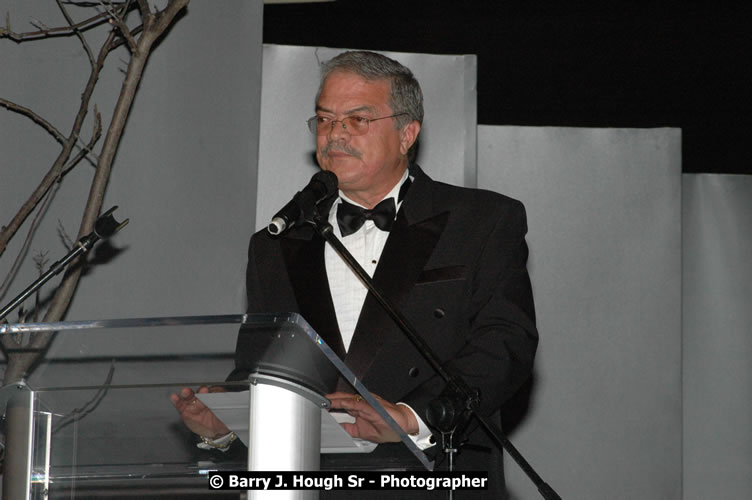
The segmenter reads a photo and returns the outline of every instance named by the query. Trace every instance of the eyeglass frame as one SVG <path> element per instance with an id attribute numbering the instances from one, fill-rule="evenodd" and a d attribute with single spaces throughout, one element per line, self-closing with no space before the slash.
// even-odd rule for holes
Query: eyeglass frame
<path id="1" fill-rule="evenodd" d="M 408 115 L 410 113 L 404 112 L 399 113 L 387 116 L 370 119 L 359 115 L 348 116 L 340 120 L 331 120 L 331 126 L 329 130 L 320 134 L 319 132 L 317 120 L 321 118 L 326 118 L 316 115 L 306 120 L 309 131 L 316 136 L 326 135 L 332 132 L 336 123 L 341 123 L 344 130 L 351 135 L 357 136 L 362 135 L 366 135 L 369 131 L 371 122 L 389 118 L 393 118 L 404 115 Z M 365 132 L 358 134 L 353 134 L 350 128 L 349 130 L 345 124 L 345 120 L 351 119 L 354 118 L 360 118 L 366 121 L 367 124 Z"/>

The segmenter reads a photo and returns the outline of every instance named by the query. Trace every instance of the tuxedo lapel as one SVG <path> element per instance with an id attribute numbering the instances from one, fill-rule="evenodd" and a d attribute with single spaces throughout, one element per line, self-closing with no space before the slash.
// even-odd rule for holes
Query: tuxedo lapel
<path id="1" fill-rule="evenodd" d="M 308 238 L 285 237 L 280 241 L 282 252 L 300 313 L 319 335 L 340 358 L 344 358 L 345 352 L 334 309 L 324 262 L 324 241 L 311 231 Z"/>
<path id="2" fill-rule="evenodd" d="M 450 214 L 446 211 L 435 211 L 432 206 L 431 191 L 432 181 L 419 170 L 413 185 L 399 213 L 386 244 L 373 277 L 374 285 L 399 309 L 403 307 L 407 295 L 415 284 L 441 235 Z M 385 343 L 399 340 L 403 334 L 396 326 L 394 321 L 369 291 L 363 306 L 347 356 L 345 361 L 357 377 L 362 378 Z"/>

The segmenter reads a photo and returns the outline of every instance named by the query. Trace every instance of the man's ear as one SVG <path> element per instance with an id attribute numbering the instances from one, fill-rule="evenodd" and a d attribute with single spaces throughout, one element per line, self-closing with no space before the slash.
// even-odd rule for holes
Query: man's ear
<path id="1" fill-rule="evenodd" d="M 400 151 L 403 155 L 407 155 L 407 153 L 411 146 L 416 142 L 421 129 L 420 123 L 416 120 L 414 120 L 403 127 L 401 131 L 400 142 Z"/>

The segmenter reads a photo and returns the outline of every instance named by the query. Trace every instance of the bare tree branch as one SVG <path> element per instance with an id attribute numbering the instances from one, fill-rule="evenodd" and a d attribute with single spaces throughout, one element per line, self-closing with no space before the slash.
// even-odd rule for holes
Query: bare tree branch
<path id="1" fill-rule="evenodd" d="M 43 128 L 54 137 L 59 142 L 62 144 L 66 142 L 66 137 L 45 119 L 30 109 L 2 98 L 0 98 L 0 105 L 11 111 L 18 113 L 29 118 Z"/>
<path id="2" fill-rule="evenodd" d="M 81 98 L 81 103 L 70 134 L 63 144 L 63 148 L 52 166 L 34 191 L 8 225 L 0 228 L 0 257 L 4 252 L 7 244 L 45 194 L 59 177 L 72 152 L 75 145 L 88 110 L 90 99 L 92 95 L 102 67 L 106 58 L 111 51 L 112 43 L 116 36 L 112 30 L 102 47 L 95 65 L 91 72 L 85 89 Z"/>
<path id="3" fill-rule="evenodd" d="M 46 30 L 50 28 L 47 25 L 40 21 L 36 19 L 32 18 L 29 22 L 34 26 L 40 29 L 41 30 Z"/>
<path id="4" fill-rule="evenodd" d="M 93 53 L 86 39 L 83 34 L 79 29 L 74 27 L 75 24 L 69 14 L 67 10 L 63 4 L 62 0 L 56 0 L 58 6 L 69 25 L 81 42 L 82 45 L 87 54 L 90 64 L 92 68 L 96 65 Z"/>
<path id="5" fill-rule="evenodd" d="M 63 3 L 80 7 L 96 7 L 100 5 L 100 1 L 85 1 L 67 0 Z M 132 0 L 127 0 L 115 1 L 109 0 L 109 3 L 115 5 L 124 5 L 132 3 Z"/>
<path id="6" fill-rule="evenodd" d="M 45 268 L 48 262 L 47 255 L 48 252 L 44 252 L 40 251 L 34 257 L 34 262 L 38 272 L 40 278 L 45 272 Z M 37 289 L 35 295 L 35 299 L 32 317 L 32 321 L 38 322 L 39 313 L 41 309 L 41 289 Z"/>
<path id="7" fill-rule="evenodd" d="M 77 238 L 80 238 L 92 231 L 95 222 L 100 212 L 116 151 L 137 89 L 154 42 L 160 37 L 173 21 L 180 10 L 187 5 L 189 0 L 169 0 L 167 6 L 156 14 L 151 11 L 146 0 L 139 0 L 137 5 L 140 9 L 143 26 L 130 31 L 131 36 L 136 32 L 140 33 L 128 67 L 126 76 L 100 154 Z M 49 344 L 52 337 L 52 333 L 35 333 L 30 336 L 28 344 L 23 350 L 8 357 L 8 363 L 4 379 L 6 383 L 23 378 Z M 113 30 L 102 47 L 85 92 L 87 97 L 82 97 L 82 104 L 72 133 L 65 142 L 64 149 L 50 172 L 59 172 L 70 154 L 73 141 L 80 131 L 81 124 L 86 111 L 93 86 L 107 54 L 115 47 L 119 45 Z M 74 261 L 69 267 L 55 293 L 44 317 L 44 321 L 56 321 L 64 317 L 74 294 L 83 268 Z M 7 245 L 7 240 L 3 241 L 7 227 L 0 231 L 0 253 Z M 124 13 L 129 8 L 129 4 L 125 4 Z"/>
<path id="8" fill-rule="evenodd" d="M 157 14 L 157 18 L 158 26 L 154 29 L 159 37 L 169 26 L 173 21 L 176 15 L 188 4 L 189 0 L 175 0 L 177 1 L 170 0 L 167 7 Z M 144 3 L 149 4 L 144 0 Z"/>
<path id="9" fill-rule="evenodd" d="M 149 16 L 152 15 L 151 9 L 149 5 L 147 0 L 137 0 L 139 7 L 143 17 Z"/>
<path id="10" fill-rule="evenodd" d="M 63 221 L 58 220 L 58 236 L 60 237 L 61 241 L 65 248 L 69 251 L 74 247 L 75 243 L 72 239 L 68 234 L 62 222 Z"/>
<path id="11" fill-rule="evenodd" d="M 6 23 L 6 28 L 0 28 L 0 37 L 7 37 L 19 43 L 24 41 L 55 36 L 68 36 L 80 31 L 84 31 L 102 24 L 108 22 L 110 14 L 106 13 L 100 13 L 85 20 L 68 26 L 44 29 L 31 32 L 15 32 L 10 29 L 10 21 L 8 16 Z"/>
<path id="12" fill-rule="evenodd" d="M 110 14 L 110 22 L 119 29 L 120 33 L 126 41 L 131 52 L 137 51 L 137 43 L 135 39 L 131 34 L 130 30 L 119 12 L 118 13 L 109 1 L 110 5 L 109 7 L 103 0 L 100 0 L 100 5 Z"/>
<path id="13" fill-rule="evenodd" d="M 111 50 L 113 50 L 118 47 L 127 43 L 123 37 L 115 39 L 112 43 Z M 131 36 L 135 36 L 139 34 L 143 31 L 143 23 L 133 28 L 130 32 Z"/>
<path id="14" fill-rule="evenodd" d="M 152 25 L 154 21 L 155 16 L 152 12 L 147 0 L 137 0 L 139 7 L 141 12 L 142 22 L 146 30 L 150 30 Z"/>
<path id="15" fill-rule="evenodd" d="M 24 257 L 27 253 L 32 239 L 41 219 L 41 217 L 45 212 L 51 201 L 54 197 L 55 189 L 51 189 L 47 193 L 42 203 L 32 221 L 21 248 L 11 268 L 3 282 L 0 286 L 0 300 L 4 297 L 8 290 L 12 281 L 19 269 Z M 1 341 L 5 336 L 0 336 Z"/>
<path id="16" fill-rule="evenodd" d="M 79 163 L 82 159 L 86 158 L 92 154 L 92 149 L 101 136 L 102 131 L 101 120 L 101 116 L 97 109 L 95 104 L 95 112 L 94 129 L 89 143 L 85 145 L 73 159 L 65 165 L 61 174 L 62 178 Z"/>

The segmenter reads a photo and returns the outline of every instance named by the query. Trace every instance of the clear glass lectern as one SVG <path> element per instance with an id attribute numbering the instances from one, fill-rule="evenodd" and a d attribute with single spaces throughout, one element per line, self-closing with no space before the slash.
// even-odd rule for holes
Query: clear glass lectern
<path id="1" fill-rule="evenodd" d="M 40 332 L 53 332 L 54 338 L 29 379 L 0 388 L 0 411 L 5 410 L 7 446 L 2 498 L 103 498 L 115 489 L 133 498 L 186 498 L 195 495 L 220 497 L 223 492 L 208 492 L 206 484 L 208 472 L 219 470 L 318 470 L 320 452 L 327 452 L 327 446 L 341 454 L 343 444 L 330 445 L 322 426 L 328 415 L 319 380 L 334 376 L 344 377 L 376 408 L 377 402 L 301 316 L 293 313 L 277 314 L 204 316 L 0 325 L 0 335 L 14 335 L 22 352 L 28 336 Z M 228 453 L 197 449 L 198 439 L 184 426 L 168 397 L 186 387 L 195 388 L 203 385 L 223 387 L 247 417 L 237 431 L 248 449 L 235 447 Z M 246 379 L 230 382 L 225 379 L 234 366 L 234 349 L 239 330 L 258 338 L 253 369 Z M 391 420 L 402 441 L 421 465 L 430 471 L 432 464 Z M 279 431 L 292 437 L 286 443 L 267 439 Z M 347 443 L 354 453 L 371 451 L 358 443 Z M 283 401 L 294 410 L 278 414 L 279 401 Z"/>

